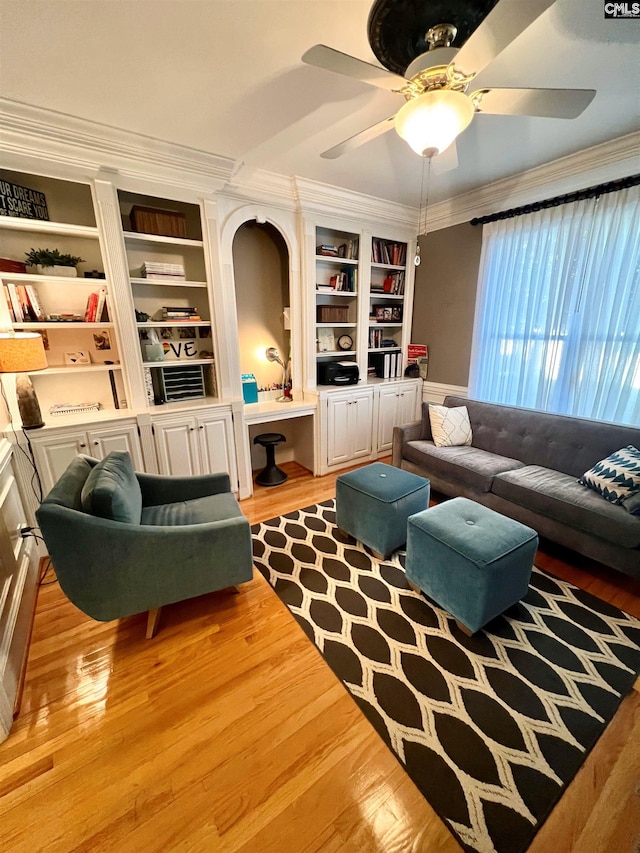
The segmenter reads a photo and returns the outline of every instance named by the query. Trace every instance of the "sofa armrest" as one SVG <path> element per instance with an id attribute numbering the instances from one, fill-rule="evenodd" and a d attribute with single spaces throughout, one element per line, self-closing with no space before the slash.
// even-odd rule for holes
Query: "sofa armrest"
<path id="1" fill-rule="evenodd" d="M 423 425 L 421 420 L 394 427 L 393 433 L 392 452 L 392 464 L 396 467 L 401 467 L 403 445 L 408 441 L 419 440 L 422 436 Z"/>
<path id="2" fill-rule="evenodd" d="M 154 506 L 191 500 L 212 495 L 231 491 L 229 475 L 225 472 L 213 474 L 201 475 L 187 477 L 136 473 L 141 489 L 143 506 Z"/>

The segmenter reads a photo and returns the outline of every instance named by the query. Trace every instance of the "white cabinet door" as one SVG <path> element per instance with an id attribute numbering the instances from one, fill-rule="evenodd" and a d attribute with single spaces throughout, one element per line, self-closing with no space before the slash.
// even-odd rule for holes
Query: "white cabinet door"
<path id="1" fill-rule="evenodd" d="M 413 422 L 419 418 L 419 402 L 422 390 L 421 384 L 416 384 L 411 387 L 402 391 L 399 400 L 399 406 L 398 419 L 395 425 L 401 425 Z"/>
<path id="2" fill-rule="evenodd" d="M 200 443 L 201 465 L 202 473 L 210 473 L 227 472 L 230 478 L 232 491 L 238 488 L 238 480 L 234 449 L 232 417 L 230 413 L 197 417 Z"/>
<path id="3" fill-rule="evenodd" d="M 373 393 L 355 393 L 351 401 L 349 417 L 349 431 L 351 439 L 351 458 L 354 459 L 370 455 L 372 451 L 372 431 Z"/>
<path id="4" fill-rule="evenodd" d="M 390 450 L 392 446 L 393 430 L 394 426 L 398 423 L 398 413 L 400 401 L 401 400 L 399 386 L 398 385 L 388 386 L 380 390 L 379 399 L 377 433 L 377 450 L 380 451 Z"/>
<path id="5" fill-rule="evenodd" d="M 327 401 L 327 462 L 329 466 L 349 461 L 351 457 L 351 437 L 349 433 L 349 419 L 352 406 L 351 395 L 331 395 Z"/>
<path id="6" fill-rule="evenodd" d="M 372 448 L 372 421 L 373 399 L 372 389 L 363 389 L 358 391 L 329 396 L 327 403 L 327 462 L 328 466 L 344 463 L 371 454 Z"/>
<path id="7" fill-rule="evenodd" d="M 139 471 L 145 470 L 142 456 L 140 442 L 135 424 L 123 425 L 116 427 L 90 430 L 87 435 L 90 455 L 101 459 L 113 451 L 127 451 L 130 455 L 135 469 Z"/>
<path id="8" fill-rule="evenodd" d="M 37 468 L 41 479 L 44 496 L 52 488 L 78 453 L 92 455 L 86 432 L 75 432 L 56 436 L 52 436 L 41 440 L 31 441 Z"/>
<path id="9" fill-rule="evenodd" d="M 154 421 L 153 428 L 160 471 L 161 474 L 184 476 L 196 475 L 201 473 L 197 424 L 194 418 L 183 418 L 172 420 Z"/>

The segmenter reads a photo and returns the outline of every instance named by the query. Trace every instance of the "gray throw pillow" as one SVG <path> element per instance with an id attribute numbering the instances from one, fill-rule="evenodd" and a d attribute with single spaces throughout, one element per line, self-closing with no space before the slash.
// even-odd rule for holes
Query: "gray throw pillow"
<path id="1" fill-rule="evenodd" d="M 123 451 L 113 451 L 94 466 L 87 479 L 82 490 L 81 500 L 83 511 L 99 517 L 132 524 L 140 524 L 142 505 L 141 489 L 129 454 Z"/>

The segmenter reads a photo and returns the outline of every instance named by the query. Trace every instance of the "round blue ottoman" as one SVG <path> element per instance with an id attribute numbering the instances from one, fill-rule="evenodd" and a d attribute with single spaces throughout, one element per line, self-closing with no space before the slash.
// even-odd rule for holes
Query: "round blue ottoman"
<path id="1" fill-rule="evenodd" d="M 429 503 L 430 487 L 429 480 L 398 468 L 381 463 L 375 463 L 338 476 L 336 483 L 336 520 L 337 526 L 372 549 L 378 557 L 385 558 L 407 541 L 407 519 L 412 515 L 426 509 Z"/>
<path id="2" fill-rule="evenodd" d="M 408 521 L 406 564 L 405 568 L 407 579 L 452 615 L 462 630 L 470 636 L 526 595 L 538 541 L 537 533 L 533 529 L 466 498 L 454 498 L 410 517 Z"/>

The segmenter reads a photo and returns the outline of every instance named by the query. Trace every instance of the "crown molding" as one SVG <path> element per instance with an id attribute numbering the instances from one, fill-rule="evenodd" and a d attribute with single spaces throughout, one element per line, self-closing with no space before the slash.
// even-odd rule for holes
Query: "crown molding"
<path id="1" fill-rule="evenodd" d="M 418 220 L 418 209 L 365 194 L 295 176 L 293 179 L 298 205 L 301 210 L 333 215 L 339 210 L 341 215 L 352 215 L 357 218 L 375 222 L 380 222 L 387 225 L 391 223 L 404 227 L 408 227 L 415 231 Z"/>
<path id="2" fill-rule="evenodd" d="M 293 182 L 293 178 L 263 170 L 253 170 L 249 173 L 243 175 L 242 168 L 244 164 L 240 163 L 233 176 L 223 187 L 222 192 L 226 197 L 246 202 L 253 201 L 259 201 L 291 211 L 296 209 L 296 201 Z"/>
<path id="3" fill-rule="evenodd" d="M 429 231 L 434 231 L 502 210 L 508 209 L 550 197 L 580 190 L 596 184 L 622 178 L 637 173 L 639 169 L 640 132 L 635 132 L 550 162 L 546 164 L 429 206 Z"/>
<path id="4" fill-rule="evenodd" d="M 221 188 L 230 177 L 234 164 L 233 160 L 146 136 L 0 97 L 0 137 L 2 150 L 19 160 L 23 159 L 53 162 L 69 170 L 93 178 L 100 173 L 110 172 L 135 180 L 151 180 L 194 190 L 214 192 Z"/>

